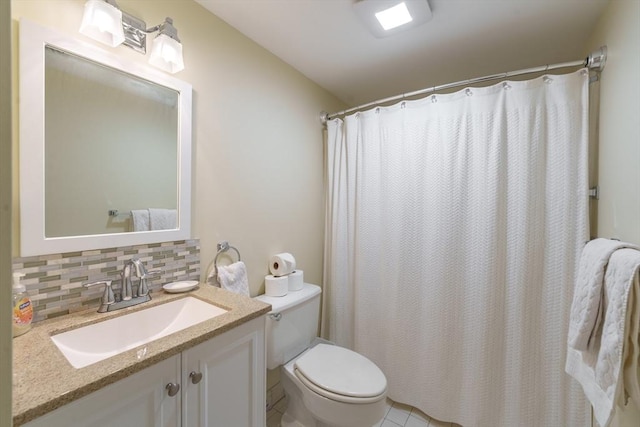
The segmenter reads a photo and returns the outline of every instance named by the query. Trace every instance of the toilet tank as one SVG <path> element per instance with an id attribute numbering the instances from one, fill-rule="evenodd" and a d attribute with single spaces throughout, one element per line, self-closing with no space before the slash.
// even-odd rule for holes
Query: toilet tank
<path id="1" fill-rule="evenodd" d="M 297 291 L 290 291 L 287 295 L 280 297 L 271 297 L 264 295 L 260 295 L 254 298 L 272 306 L 272 310 L 267 316 L 265 336 L 267 347 L 267 369 L 273 369 L 284 364 L 305 350 L 317 336 L 320 310 L 320 296 L 321 290 L 319 286 L 305 283 L 302 289 Z"/>

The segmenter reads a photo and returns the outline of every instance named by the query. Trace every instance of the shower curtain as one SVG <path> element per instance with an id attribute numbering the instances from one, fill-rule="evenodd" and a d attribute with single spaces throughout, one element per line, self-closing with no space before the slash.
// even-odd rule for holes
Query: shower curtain
<path id="1" fill-rule="evenodd" d="M 564 373 L 566 338 L 574 278 L 581 248 L 588 239 L 588 71 L 580 70 L 571 74 L 546 76 L 523 82 L 504 82 L 486 88 L 468 88 L 452 94 L 431 96 L 328 121 L 327 135 L 327 196 L 323 322 L 323 335 L 372 359 L 388 378 L 388 397 L 416 407 L 435 418 L 469 427 L 590 426 L 590 410 L 577 384 Z"/>

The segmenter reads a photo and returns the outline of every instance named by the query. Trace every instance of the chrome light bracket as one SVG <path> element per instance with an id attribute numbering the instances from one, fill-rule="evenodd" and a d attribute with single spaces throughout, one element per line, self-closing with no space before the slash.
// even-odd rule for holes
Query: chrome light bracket
<path id="1" fill-rule="evenodd" d="M 157 26 L 153 28 L 154 32 L 157 28 L 158 34 L 163 34 L 175 40 L 180 43 L 180 39 L 178 38 L 177 31 L 173 25 L 173 19 L 169 17 L 166 17 L 164 22 Z"/>
<path id="2" fill-rule="evenodd" d="M 146 23 L 142 20 L 127 13 L 122 10 L 122 22 L 125 38 L 123 44 L 133 49 L 142 54 L 146 54 L 146 40 L 147 34 L 146 27 Z"/>

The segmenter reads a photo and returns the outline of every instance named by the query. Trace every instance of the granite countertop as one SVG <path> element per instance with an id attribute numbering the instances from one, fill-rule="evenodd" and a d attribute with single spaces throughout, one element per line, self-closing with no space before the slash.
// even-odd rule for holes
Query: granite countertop
<path id="1" fill-rule="evenodd" d="M 18 426 L 165 359 L 170 357 L 270 311 L 270 305 L 208 285 L 202 285 L 189 293 L 170 294 L 160 290 L 152 293 L 152 300 L 142 304 L 108 313 L 97 313 L 95 308 L 34 324 L 29 332 L 13 339 L 13 425 Z M 206 321 L 99 362 L 79 369 L 73 368 L 49 337 L 55 334 L 126 314 L 187 296 L 195 297 L 228 310 L 228 312 Z M 143 347 L 147 347 L 144 356 L 139 357 L 138 352 Z"/>

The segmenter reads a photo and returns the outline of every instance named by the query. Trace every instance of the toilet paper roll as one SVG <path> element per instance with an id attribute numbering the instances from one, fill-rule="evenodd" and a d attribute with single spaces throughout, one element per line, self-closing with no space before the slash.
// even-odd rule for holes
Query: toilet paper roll
<path id="1" fill-rule="evenodd" d="M 271 275 L 267 275 L 265 278 L 265 295 L 273 297 L 277 297 L 286 295 L 288 291 L 288 276 L 282 276 L 278 277 Z"/>
<path id="2" fill-rule="evenodd" d="M 288 289 L 290 292 L 294 291 L 298 291 L 302 289 L 304 281 L 303 276 L 303 270 L 297 269 L 287 276 L 288 278 Z"/>
<path id="3" fill-rule="evenodd" d="M 272 275 L 277 277 L 286 275 L 292 273 L 296 268 L 296 262 L 294 257 L 289 253 L 280 253 L 271 257 L 269 264 L 269 268 Z"/>

